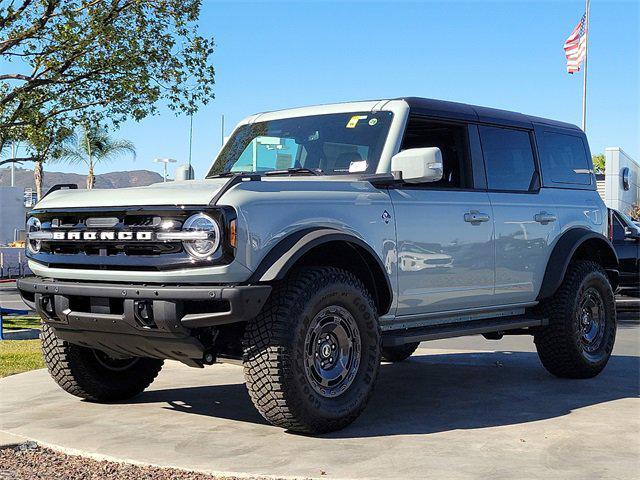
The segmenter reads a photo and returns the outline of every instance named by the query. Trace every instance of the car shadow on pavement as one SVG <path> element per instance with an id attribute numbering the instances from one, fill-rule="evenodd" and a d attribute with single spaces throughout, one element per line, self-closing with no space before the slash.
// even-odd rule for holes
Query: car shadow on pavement
<path id="1" fill-rule="evenodd" d="M 382 365 L 376 389 L 365 411 L 352 425 L 341 431 L 323 436 L 329 438 L 352 438 L 393 435 L 424 434 L 461 429 L 474 429 L 531 422 L 568 415 L 575 409 L 620 399 L 638 397 L 640 393 L 640 357 L 612 356 L 606 369 L 596 378 L 583 380 L 558 379 L 548 374 L 540 364 L 536 352 L 492 352 L 463 353 L 414 356 L 402 363 Z M 183 388 L 148 391 L 134 399 L 134 403 L 166 402 L 170 408 L 184 412 L 259 424 L 267 424 L 253 407 L 244 384 L 240 383 L 205 387 Z"/>

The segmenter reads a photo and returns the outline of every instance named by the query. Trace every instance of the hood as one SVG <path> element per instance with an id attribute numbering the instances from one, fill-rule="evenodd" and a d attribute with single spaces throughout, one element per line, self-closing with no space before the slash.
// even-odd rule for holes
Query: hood
<path id="1" fill-rule="evenodd" d="M 67 208 L 90 207 L 114 207 L 172 205 L 208 205 L 216 194 L 228 180 L 228 178 L 215 178 L 211 179 L 160 183 L 143 187 L 136 187 L 117 189 L 67 190 L 58 190 L 45 197 L 34 208 Z"/>

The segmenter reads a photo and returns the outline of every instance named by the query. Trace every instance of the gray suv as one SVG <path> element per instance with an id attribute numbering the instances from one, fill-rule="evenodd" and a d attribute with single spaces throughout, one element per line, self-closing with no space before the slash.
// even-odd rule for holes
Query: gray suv
<path id="1" fill-rule="evenodd" d="M 423 340 L 481 334 L 490 340 L 513 334 L 532 334 L 543 366 L 556 377 L 592 378 L 605 367 L 615 342 L 616 318 L 613 293 L 618 281 L 618 260 L 607 235 L 608 215 L 597 193 L 586 135 L 574 125 L 494 109 L 416 97 L 308 107 L 253 115 L 241 122 L 222 148 L 205 178 L 117 190 L 57 189 L 40 201 L 27 220 L 29 266 L 36 276 L 18 282 L 21 293 L 43 318 L 42 345 L 49 372 L 68 393 L 95 402 L 126 400 L 149 387 L 167 358 L 198 368 L 220 361 L 242 361 L 249 394 L 259 412 L 273 424 L 298 432 L 322 433 L 343 428 L 359 416 L 372 392 L 381 361 L 398 362 L 408 358 Z"/>

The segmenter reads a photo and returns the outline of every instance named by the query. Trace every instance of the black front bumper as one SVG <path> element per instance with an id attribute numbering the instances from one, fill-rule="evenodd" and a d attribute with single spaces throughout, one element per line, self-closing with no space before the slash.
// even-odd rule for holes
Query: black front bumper
<path id="1" fill-rule="evenodd" d="M 100 349 L 117 356 L 146 356 L 158 358 L 172 358 L 189 363 L 189 359 L 200 360 L 204 352 L 210 348 L 199 333 L 205 328 L 246 321 L 254 317 L 259 313 L 271 292 L 271 285 L 224 286 L 156 285 L 78 282 L 62 281 L 37 277 L 19 279 L 17 286 L 25 302 L 37 311 L 44 321 L 55 329 L 58 337 L 71 343 Z M 151 313 L 152 320 L 143 322 L 137 313 L 142 304 Z"/>

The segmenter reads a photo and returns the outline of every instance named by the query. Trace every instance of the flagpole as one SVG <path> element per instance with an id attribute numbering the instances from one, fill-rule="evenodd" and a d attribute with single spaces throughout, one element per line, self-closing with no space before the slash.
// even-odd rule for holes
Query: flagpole
<path id="1" fill-rule="evenodd" d="M 587 72 L 588 50 L 589 23 L 590 5 L 590 1 L 586 0 L 585 11 L 586 18 L 585 33 L 585 55 L 584 62 L 583 85 L 582 114 L 582 130 L 586 133 L 586 113 L 587 91 Z"/>

